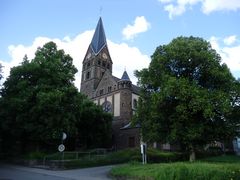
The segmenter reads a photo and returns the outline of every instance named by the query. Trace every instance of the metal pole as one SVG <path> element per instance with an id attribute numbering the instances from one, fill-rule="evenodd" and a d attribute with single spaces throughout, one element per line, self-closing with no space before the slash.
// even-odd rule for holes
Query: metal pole
<path id="1" fill-rule="evenodd" d="M 64 168 L 64 150 L 62 153 L 62 168 Z"/>

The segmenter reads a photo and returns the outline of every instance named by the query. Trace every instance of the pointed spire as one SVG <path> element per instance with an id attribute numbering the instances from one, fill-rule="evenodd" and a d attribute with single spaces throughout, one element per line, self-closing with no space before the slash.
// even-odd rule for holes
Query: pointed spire
<path id="1" fill-rule="evenodd" d="M 104 30 L 102 21 L 101 16 L 98 22 L 97 27 L 96 26 L 95 32 L 90 45 L 94 53 L 97 55 L 106 44 L 106 38 Z"/>
<path id="2" fill-rule="evenodd" d="M 125 70 L 121 78 L 121 80 L 125 80 L 130 81 L 130 79 L 126 71 L 127 70 Z"/>

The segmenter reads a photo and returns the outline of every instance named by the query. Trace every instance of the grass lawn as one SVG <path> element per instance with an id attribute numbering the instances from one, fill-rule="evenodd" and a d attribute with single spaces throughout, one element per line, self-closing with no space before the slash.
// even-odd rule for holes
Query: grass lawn
<path id="1" fill-rule="evenodd" d="M 207 158 L 203 160 L 192 163 L 188 162 L 163 163 L 142 165 L 139 163 L 134 164 L 130 164 L 113 168 L 111 172 L 111 176 L 120 177 L 123 179 L 145 179 L 149 180 L 149 179 L 172 180 L 228 180 L 240 180 L 240 156 L 220 156 L 216 157 Z"/>

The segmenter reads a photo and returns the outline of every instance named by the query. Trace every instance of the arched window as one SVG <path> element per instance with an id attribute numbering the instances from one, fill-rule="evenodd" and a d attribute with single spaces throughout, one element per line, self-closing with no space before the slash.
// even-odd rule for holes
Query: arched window
<path id="1" fill-rule="evenodd" d="M 133 108 L 136 109 L 137 107 L 137 100 L 135 98 L 133 101 Z"/>
<path id="2" fill-rule="evenodd" d="M 87 79 L 91 78 L 90 77 L 90 72 L 87 72 L 86 80 Z"/>

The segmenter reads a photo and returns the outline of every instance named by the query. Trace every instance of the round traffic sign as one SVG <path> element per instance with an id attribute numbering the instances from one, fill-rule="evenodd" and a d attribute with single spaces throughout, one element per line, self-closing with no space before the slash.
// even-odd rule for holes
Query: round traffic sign
<path id="1" fill-rule="evenodd" d="M 62 135 L 62 140 L 65 140 L 67 137 L 67 135 L 64 131 Z"/>
<path id="2" fill-rule="evenodd" d="M 65 146 L 62 144 L 61 143 L 58 147 L 59 152 L 63 152 L 65 150 Z"/>

